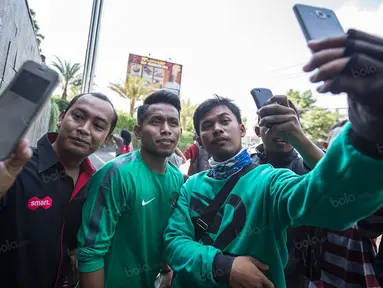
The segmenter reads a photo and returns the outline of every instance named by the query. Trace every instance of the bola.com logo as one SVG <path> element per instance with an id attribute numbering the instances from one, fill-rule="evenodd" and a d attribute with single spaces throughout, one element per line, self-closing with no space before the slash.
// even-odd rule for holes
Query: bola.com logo
<path id="1" fill-rule="evenodd" d="M 335 208 L 340 207 L 338 206 L 343 206 L 347 204 L 353 203 L 358 198 L 351 194 L 349 195 L 345 193 L 344 192 L 344 197 L 339 198 L 338 200 L 334 200 L 334 199 L 330 197 L 331 205 Z"/>
<path id="2" fill-rule="evenodd" d="M 6 253 L 7 252 L 11 251 L 11 250 L 19 248 L 26 245 L 32 241 L 30 240 L 21 241 L 17 243 L 16 241 L 12 241 L 6 240 L 6 242 L 1 245 L 0 246 L 0 252 Z"/>
<path id="3" fill-rule="evenodd" d="M 126 267 L 124 268 L 126 276 L 128 277 L 132 277 L 140 275 L 141 273 L 145 273 L 149 271 L 156 270 L 158 270 L 159 271 L 163 264 L 161 262 L 160 264 L 156 264 L 152 266 L 146 264 L 142 265 L 140 263 L 137 267 L 130 269 L 129 269 Z"/>

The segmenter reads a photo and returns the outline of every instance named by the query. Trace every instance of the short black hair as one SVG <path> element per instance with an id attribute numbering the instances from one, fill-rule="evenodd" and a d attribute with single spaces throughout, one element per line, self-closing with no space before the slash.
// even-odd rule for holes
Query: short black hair
<path id="1" fill-rule="evenodd" d="M 346 119 L 339 122 L 338 122 L 332 126 L 330 132 L 329 131 L 327 142 L 330 143 L 332 142 L 339 133 L 339 131 L 335 131 L 336 128 L 341 128 L 349 121 Z"/>
<path id="2" fill-rule="evenodd" d="M 109 134 L 111 134 L 115 128 L 117 124 L 118 119 L 118 115 L 114 106 L 110 99 L 105 95 L 101 93 L 97 92 L 91 92 L 89 93 L 83 93 L 79 94 L 72 99 L 65 110 L 63 111 L 65 115 L 65 113 L 70 110 L 70 109 L 75 103 L 78 99 L 86 95 L 90 95 L 97 98 L 107 102 L 112 106 L 114 114 L 111 125 L 111 130 L 110 128 Z"/>
<path id="3" fill-rule="evenodd" d="M 181 103 L 179 98 L 175 93 L 165 90 L 160 90 L 153 93 L 147 97 L 144 101 L 143 105 L 139 106 L 137 112 L 137 119 L 138 125 L 142 125 L 147 115 L 147 111 L 148 111 L 150 105 L 162 103 L 169 104 L 175 107 L 178 112 L 180 118 L 181 107 Z"/>
<path id="4" fill-rule="evenodd" d="M 120 133 L 120 134 L 124 141 L 124 144 L 129 145 L 131 142 L 132 137 L 130 132 L 126 130 L 122 130 Z"/>
<path id="5" fill-rule="evenodd" d="M 193 120 L 194 128 L 198 136 L 200 136 L 199 126 L 200 124 L 201 119 L 215 107 L 224 105 L 225 106 L 234 114 L 239 124 L 242 124 L 241 113 L 240 109 L 239 108 L 236 104 L 234 104 L 232 100 L 216 95 L 214 95 L 214 98 L 208 99 L 198 106 L 193 116 Z"/>
<path id="6" fill-rule="evenodd" d="M 343 127 L 348 121 L 348 119 L 344 119 L 346 120 L 343 120 L 339 122 L 338 122 L 331 127 L 330 132 L 339 127 Z"/>

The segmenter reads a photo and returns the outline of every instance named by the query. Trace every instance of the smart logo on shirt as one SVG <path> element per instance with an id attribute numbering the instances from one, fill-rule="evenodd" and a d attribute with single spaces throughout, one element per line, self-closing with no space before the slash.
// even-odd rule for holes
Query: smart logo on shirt
<path id="1" fill-rule="evenodd" d="M 46 210 L 50 208 L 52 205 L 52 200 L 51 198 L 47 196 L 46 198 L 40 199 L 36 197 L 34 197 L 28 200 L 28 208 L 33 211 L 41 207 L 42 208 Z"/>

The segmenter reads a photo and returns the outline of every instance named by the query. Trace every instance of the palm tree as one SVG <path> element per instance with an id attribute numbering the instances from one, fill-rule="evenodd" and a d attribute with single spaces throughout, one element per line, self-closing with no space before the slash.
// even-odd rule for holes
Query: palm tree
<path id="1" fill-rule="evenodd" d="M 153 91 L 154 87 L 145 85 L 144 78 L 137 77 L 127 77 L 125 81 L 120 81 L 120 83 L 110 83 L 109 88 L 123 98 L 130 100 L 130 115 L 133 116 L 136 102 L 145 99 Z"/>
<path id="2" fill-rule="evenodd" d="M 192 104 L 191 99 L 189 98 L 187 99 L 182 99 L 181 102 L 181 108 L 182 106 L 181 112 L 181 116 L 180 114 L 181 120 L 181 124 L 184 131 L 186 131 L 189 124 L 192 119 L 195 109 L 196 111 L 196 106 Z"/>
<path id="3" fill-rule="evenodd" d="M 79 73 L 81 66 L 79 63 L 74 63 L 73 65 L 70 61 L 64 60 L 64 62 L 59 58 L 56 55 L 56 61 L 52 62 L 52 66 L 56 68 L 58 70 L 62 77 L 61 78 L 61 83 L 63 91 L 62 94 L 61 98 L 65 100 L 67 99 L 68 95 L 68 90 L 74 87 L 78 86 L 78 82 L 81 76 Z"/>
<path id="4" fill-rule="evenodd" d="M 69 98 L 70 100 L 77 95 L 80 94 L 81 90 L 82 82 L 82 74 L 78 74 L 74 80 L 73 79 L 72 84 L 70 88 L 70 94 Z"/>

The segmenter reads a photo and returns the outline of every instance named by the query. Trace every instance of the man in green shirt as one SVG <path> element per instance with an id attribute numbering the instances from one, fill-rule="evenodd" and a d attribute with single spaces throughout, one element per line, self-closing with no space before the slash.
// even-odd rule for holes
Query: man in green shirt
<path id="1" fill-rule="evenodd" d="M 153 93 L 145 100 L 143 106 L 139 107 L 137 115 L 138 123 L 134 129 L 135 136 L 141 141 L 141 149 L 118 157 L 114 160 L 108 163 L 92 177 L 89 190 L 89 195 L 83 209 L 83 222 L 78 234 L 78 256 L 81 284 L 81 288 L 94 288 L 153 287 L 157 275 L 160 271 L 164 264 L 162 236 L 183 182 L 183 175 L 177 168 L 168 162 L 167 158 L 173 153 L 181 134 L 180 121 L 180 100 L 175 94 L 164 90 Z"/>
<path id="2" fill-rule="evenodd" d="M 314 53 L 312 61 L 303 68 L 308 72 L 318 69 L 310 78 L 313 83 L 324 82 L 317 90 L 322 93 L 331 92 L 337 94 L 345 91 L 348 95 L 350 122 L 333 142 L 326 154 L 309 174 L 299 176 L 288 169 L 276 169 L 268 164 L 255 167 L 248 153 L 241 145 L 241 137 L 245 136 L 245 130 L 238 107 L 226 98 L 208 99 L 197 108 L 194 115 L 194 126 L 206 149 L 214 158 L 209 161 L 212 169 L 191 176 L 181 190 L 178 201 L 164 234 L 165 247 L 168 262 L 176 274 L 172 288 L 217 287 L 250 288 L 263 287 L 286 287 L 284 269 L 288 259 L 286 243 L 286 228 L 305 225 L 339 230 L 343 230 L 381 207 L 383 200 L 383 184 L 381 180 L 383 167 L 383 65 L 383 40 L 360 33 L 350 33 L 335 39 L 328 39 L 308 44 Z M 270 128 L 268 132 L 296 147 L 308 141 L 294 133 L 293 116 L 286 109 L 287 103 L 274 103 L 263 107 L 256 112 L 261 118 L 259 126 Z M 350 77 L 350 71 L 359 71 L 367 65 L 375 68 L 375 72 L 359 78 Z M 227 197 L 222 196 L 221 189 L 240 174 L 244 174 L 235 185 L 229 187 Z M 259 261 L 269 266 L 260 265 Z"/>

